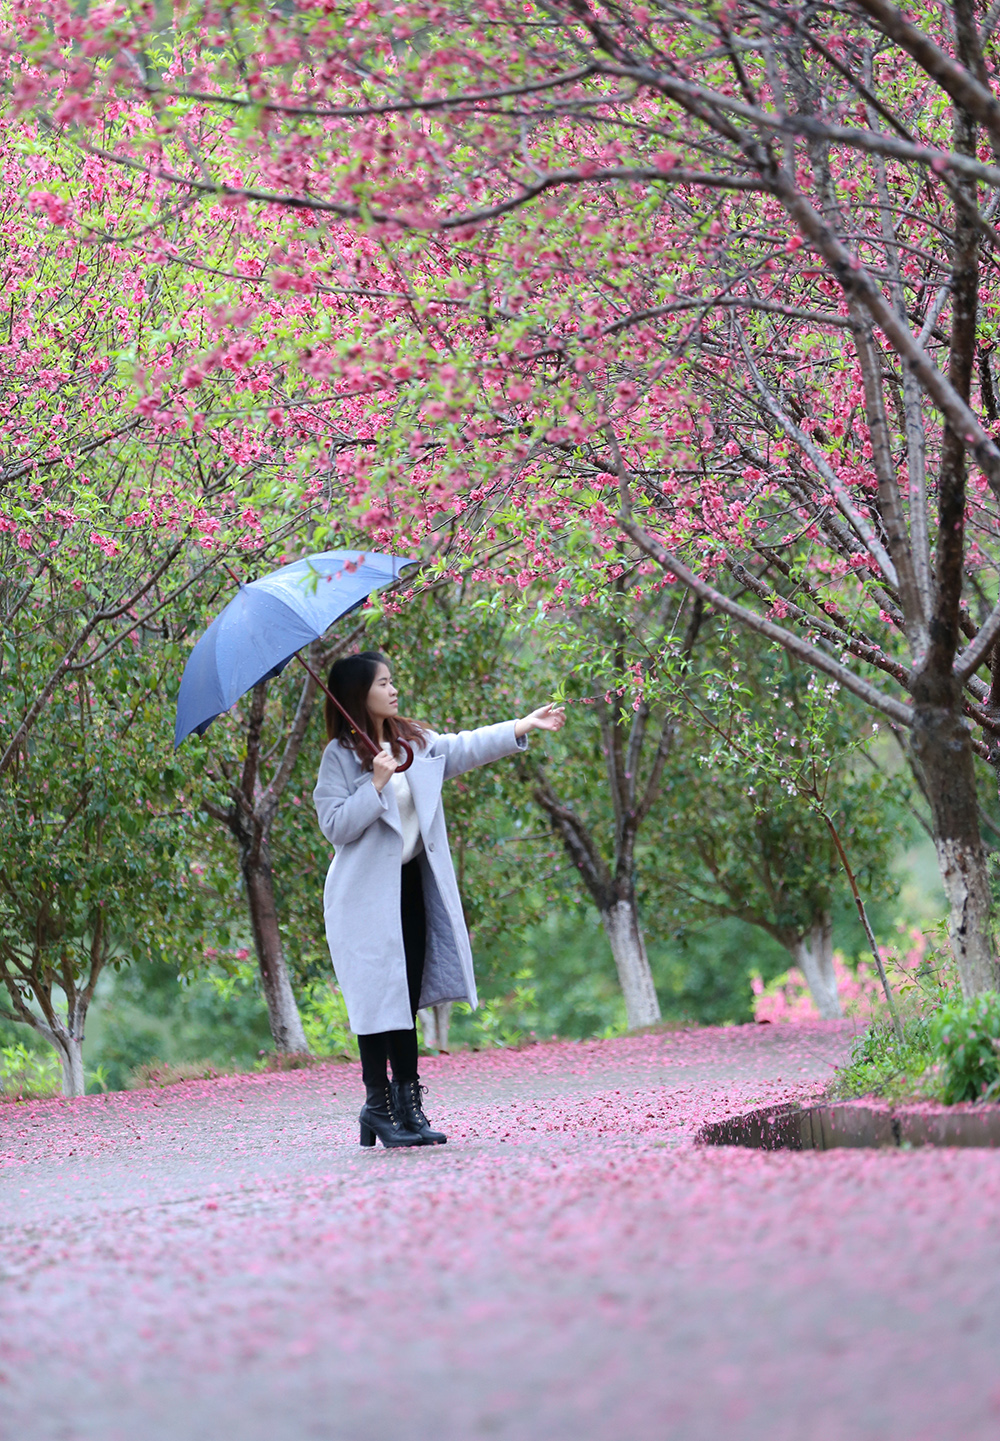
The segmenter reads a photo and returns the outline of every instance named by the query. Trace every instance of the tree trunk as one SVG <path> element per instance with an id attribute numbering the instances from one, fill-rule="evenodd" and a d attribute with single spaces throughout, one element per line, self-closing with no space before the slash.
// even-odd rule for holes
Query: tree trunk
<path id="1" fill-rule="evenodd" d="M 85 1095 L 85 1078 L 82 1051 L 82 1036 L 59 1036 L 54 1042 L 62 1069 L 63 1094 L 67 1097 L 73 1098 Z"/>
<path id="2" fill-rule="evenodd" d="M 420 1009 L 418 1016 L 421 1022 L 424 1044 L 428 1047 L 447 1054 L 448 1048 L 448 1037 L 452 1007 L 451 1001 Z"/>
<path id="3" fill-rule="evenodd" d="M 949 935 L 964 994 L 967 999 L 987 991 L 1000 989 L 1000 975 L 993 935 L 992 906 L 986 860 L 979 829 L 977 787 L 969 733 L 960 716 L 943 707 L 926 707 L 916 709 L 911 742 L 924 779 L 934 822 L 934 838 L 942 881 L 949 907 Z"/>
<path id="4" fill-rule="evenodd" d="M 65 1024 L 50 1012 L 51 1024 L 31 1015 L 25 1015 L 24 1019 L 52 1045 L 58 1056 L 62 1072 L 62 1087 L 64 1096 L 72 1099 L 86 1094 L 85 1076 L 82 1052 L 86 1016 L 96 980 L 102 967 L 100 955 L 104 931 L 103 917 L 95 929 L 92 951 L 92 970 L 89 983 L 83 991 L 71 991 L 67 999 L 67 1012 Z"/>
<path id="5" fill-rule="evenodd" d="M 626 1006 L 628 1029 L 654 1024 L 662 1018 L 634 899 L 622 897 L 600 913 L 614 958 Z"/>
<path id="6" fill-rule="evenodd" d="M 272 868 L 266 844 L 262 843 L 255 860 L 244 859 L 242 867 L 263 992 L 267 1003 L 271 1032 L 277 1050 L 287 1052 L 307 1052 L 308 1046 L 284 958 L 274 897 Z"/>
<path id="7" fill-rule="evenodd" d="M 839 1019 L 843 1014 L 838 994 L 833 962 L 832 931 L 832 919 L 828 914 L 816 921 L 806 934 L 794 941 L 790 949 L 797 966 L 805 978 L 818 1013 L 821 1019 Z"/>

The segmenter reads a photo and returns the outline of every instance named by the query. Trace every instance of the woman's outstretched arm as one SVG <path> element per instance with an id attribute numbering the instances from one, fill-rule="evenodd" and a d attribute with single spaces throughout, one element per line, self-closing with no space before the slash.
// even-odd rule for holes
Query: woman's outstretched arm
<path id="1" fill-rule="evenodd" d="M 558 731 L 565 722 L 565 711 L 563 707 L 551 703 L 538 708 L 527 716 L 515 721 L 515 734 L 519 740 L 534 729 L 553 731 Z"/>
<path id="2" fill-rule="evenodd" d="M 444 778 L 449 779 L 479 766 L 515 753 L 526 748 L 528 734 L 532 729 L 558 730 L 566 718 L 561 707 L 546 705 L 522 718 L 451 734 L 433 734 L 429 749 L 430 755 L 443 755 L 446 761 Z"/>

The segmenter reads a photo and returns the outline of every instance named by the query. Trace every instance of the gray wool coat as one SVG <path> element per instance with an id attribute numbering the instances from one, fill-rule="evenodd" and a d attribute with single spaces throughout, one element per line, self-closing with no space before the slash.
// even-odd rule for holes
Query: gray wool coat
<path id="1" fill-rule="evenodd" d="M 380 793 L 352 750 L 332 741 L 324 751 L 313 797 L 321 832 L 336 848 L 324 888 L 325 926 L 333 964 L 355 1034 L 412 1028 L 400 914 L 402 835 L 397 804 L 391 785 Z M 414 748 L 414 762 L 407 773 L 424 847 L 419 854 L 427 920 L 427 947 L 420 1007 L 458 1000 L 477 1006 L 472 954 L 449 847 L 442 802 L 443 781 L 527 747 L 527 738 L 516 739 L 513 720 L 455 734 L 428 733 L 426 749 Z"/>

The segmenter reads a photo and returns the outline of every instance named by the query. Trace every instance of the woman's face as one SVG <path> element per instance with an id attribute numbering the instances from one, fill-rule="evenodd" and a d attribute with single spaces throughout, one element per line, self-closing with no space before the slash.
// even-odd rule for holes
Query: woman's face
<path id="1" fill-rule="evenodd" d="M 377 720 L 396 717 L 398 713 L 398 695 L 388 666 L 383 663 L 378 663 L 375 676 L 367 696 L 367 708 L 372 717 Z"/>

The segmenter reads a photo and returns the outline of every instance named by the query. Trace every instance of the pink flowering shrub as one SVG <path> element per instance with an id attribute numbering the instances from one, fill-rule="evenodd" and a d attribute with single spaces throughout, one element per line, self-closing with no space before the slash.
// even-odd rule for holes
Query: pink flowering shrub
<path id="1" fill-rule="evenodd" d="M 930 990 L 943 996 L 951 989 L 950 967 L 934 963 L 939 957 L 928 951 L 927 937 L 915 927 L 900 924 L 901 945 L 879 947 L 880 957 L 897 1000 L 907 1002 L 915 1009 L 920 1009 Z M 766 985 L 758 974 L 752 977 L 754 1019 L 758 1022 L 795 1022 L 818 1019 L 818 1014 L 804 977 L 798 968 L 793 967 Z M 833 960 L 838 993 L 845 1016 L 855 1017 L 867 1023 L 885 1016 L 887 1008 L 876 966 L 873 962 L 861 961 L 852 968 L 841 951 L 835 951 Z"/>
<path id="2" fill-rule="evenodd" d="M 758 1022 L 793 1022 L 818 1020 L 818 1013 L 803 975 L 797 967 L 793 967 L 766 985 L 758 974 L 752 978 L 754 1018 Z M 842 952 L 836 951 L 834 955 L 834 969 L 839 997 L 845 1015 L 871 1018 L 881 1001 L 881 988 L 875 966 L 861 961 L 855 970 L 849 966 Z"/>

